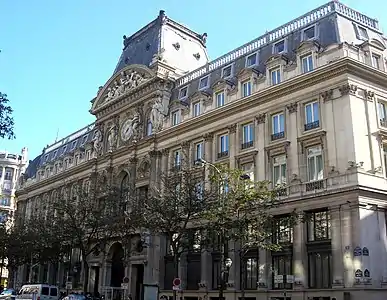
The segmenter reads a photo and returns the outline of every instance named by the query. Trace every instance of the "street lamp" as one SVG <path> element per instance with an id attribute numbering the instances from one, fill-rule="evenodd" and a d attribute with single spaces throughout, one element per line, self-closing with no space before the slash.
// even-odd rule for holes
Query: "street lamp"
<path id="1" fill-rule="evenodd" d="M 219 238 L 220 248 L 221 246 L 220 252 L 221 274 L 219 290 L 219 297 L 218 295 L 219 300 L 223 300 L 224 298 L 223 292 L 224 292 L 228 278 L 229 271 L 232 265 L 232 260 L 229 258 L 227 256 L 225 244 L 226 244 L 225 233 L 223 223 L 221 229 Z M 220 169 L 213 164 L 201 158 L 196 161 L 196 164 L 204 166 L 207 165 L 213 168 L 219 175 L 221 181 L 219 187 L 219 194 L 222 211 L 224 211 L 224 204 L 225 206 L 224 195 L 225 193 L 221 191 L 221 187 L 225 188 L 226 182 L 226 178 L 224 178 L 222 173 Z M 247 180 L 251 177 L 247 174 L 242 174 L 240 177 L 241 180 Z M 221 219 L 221 224 L 223 221 Z M 223 216 L 221 213 L 221 217 Z"/>

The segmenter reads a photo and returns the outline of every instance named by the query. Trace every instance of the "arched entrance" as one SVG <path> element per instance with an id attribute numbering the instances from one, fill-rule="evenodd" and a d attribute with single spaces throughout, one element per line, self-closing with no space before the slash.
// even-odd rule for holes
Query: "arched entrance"
<path id="1" fill-rule="evenodd" d="M 117 242 L 112 245 L 109 252 L 110 252 L 111 262 L 111 272 L 110 287 L 121 287 L 121 284 L 123 279 L 125 275 L 124 256 L 124 250 L 122 246 L 122 244 Z"/>

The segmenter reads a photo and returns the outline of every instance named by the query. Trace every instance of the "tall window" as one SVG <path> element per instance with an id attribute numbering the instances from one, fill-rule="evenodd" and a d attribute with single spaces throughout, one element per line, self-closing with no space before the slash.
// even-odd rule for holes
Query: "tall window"
<path id="1" fill-rule="evenodd" d="M 225 104 L 225 96 L 224 92 L 220 92 L 216 94 L 216 106 L 219 107 L 224 106 Z"/>
<path id="2" fill-rule="evenodd" d="M 179 94 L 179 99 L 182 99 L 187 97 L 188 95 L 188 87 L 184 87 L 180 89 Z"/>
<path id="3" fill-rule="evenodd" d="M 317 146 L 311 147 L 307 149 L 307 162 L 308 180 L 310 181 L 314 181 L 323 179 L 323 160 L 321 144 Z"/>
<path id="4" fill-rule="evenodd" d="M 274 85 L 279 84 L 281 81 L 281 77 L 280 68 L 276 68 L 278 69 L 271 70 L 271 84 Z"/>
<path id="5" fill-rule="evenodd" d="M 200 102 L 196 102 L 198 103 L 194 103 L 193 106 L 193 116 L 196 117 L 200 115 L 201 113 L 201 107 Z"/>
<path id="6" fill-rule="evenodd" d="M 384 159 L 385 175 L 387 178 L 387 145 L 384 145 L 383 148 Z"/>
<path id="7" fill-rule="evenodd" d="M 319 103 L 316 101 L 315 101 L 305 105 L 305 131 L 320 127 L 319 116 Z"/>
<path id="8" fill-rule="evenodd" d="M 386 127 L 387 127 L 387 115 L 386 104 L 383 102 L 378 102 L 378 112 L 380 123 L 381 126 Z"/>
<path id="9" fill-rule="evenodd" d="M 176 150 L 174 153 L 174 167 L 176 168 L 180 168 L 181 164 L 181 152 L 180 150 Z"/>
<path id="10" fill-rule="evenodd" d="M 283 185 L 287 183 L 287 171 L 286 156 L 284 155 L 280 155 L 282 156 L 277 156 L 273 157 L 273 187 Z"/>
<path id="11" fill-rule="evenodd" d="M 179 124 L 180 122 L 180 111 L 176 111 L 172 113 L 172 126 L 175 126 Z"/>
<path id="12" fill-rule="evenodd" d="M 12 169 L 6 169 L 5 172 L 4 180 L 12 180 L 12 176 L 13 174 Z"/>
<path id="13" fill-rule="evenodd" d="M 250 177 L 250 181 L 254 182 L 254 163 L 246 163 L 242 165 L 241 166 L 242 171 L 243 169 L 244 174 L 246 174 Z"/>
<path id="14" fill-rule="evenodd" d="M 292 289 L 292 283 L 289 283 L 285 280 L 287 279 L 285 275 L 291 275 L 293 274 L 292 265 L 292 254 L 290 253 L 284 253 L 280 254 L 279 252 L 272 252 L 273 276 L 273 288 L 276 289 Z M 281 283 L 274 280 L 274 279 L 278 277 L 282 277 L 284 279 Z"/>
<path id="15" fill-rule="evenodd" d="M 307 229 L 308 241 L 307 245 L 308 257 L 309 288 L 330 288 L 332 280 L 332 261 L 331 244 L 330 240 L 331 236 L 331 226 L 330 215 L 328 210 L 312 212 L 307 214 L 308 218 Z"/>
<path id="16" fill-rule="evenodd" d="M 242 97 L 246 97 L 250 95 L 251 95 L 252 91 L 251 85 L 251 81 L 247 81 L 242 83 Z"/>
<path id="17" fill-rule="evenodd" d="M 241 286 L 244 286 L 244 289 L 251 290 L 257 289 L 257 283 L 259 279 L 259 266 L 258 251 L 252 251 L 246 253 L 243 258 L 243 265 L 241 265 Z"/>
<path id="18" fill-rule="evenodd" d="M 302 64 L 302 73 L 306 73 L 312 71 L 313 69 L 313 56 L 310 54 L 301 58 Z"/>
<path id="19" fill-rule="evenodd" d="M 204 187 L 202 182 L 199 182 L 195 184 L 195 193 L 196 199 L 200 201 L 203 200 Z"/>
<path id="20" fill-rule="evenodd" d="M 228 156 L 229 146 L 229 136 L 226 134 L 224 135 L 219 136 L 219 151 L 218 156 L 219 158 L 223 157 Z"/>
<path id="21" fill-rule="evenodd" d="M 146 132 L 147 136 L 148 136 L 152 135 L 153 131 L 153 128 L 152 123 L 149 119 L 147 122 L 147 125 Z"/>
<path id="22" fill-rule="evenodd" d="M 381 63 L 380 65 L 380 61 L 381 59 L 379 55 L 373 53 L 372 56 L 372 66 L 378 69 L 380 69 Z"/>
<path id="23" fill-rule="evenodd" d="M 253 146 L 254 134 L 254 125 L 253 123 L 249 123 L 242 126 L 242 149 L 245 149 Z"/>
<path id="24" fill-rule="evenodd" d="M 195 154 L 194 152 L 195 156 L 195 161 L 197 161 L 203 158 L 203 142 L 198 142 L 200 143 L 195 144 L 195 149 L 194 147 Z"/>
<path id="25" fill-rule="evenodd" d="M 274 220 L 273 237 L 273 241 L 274 243 L 287 245 L 293 243 L 293 229 L 290 223 L 290 221 L 288 217 L 279 217 Z"/>
<path id="26" fill-rule="evenodd" d="M 256 65 L 257 63 L 257 53 L 256 53 L 249 55 L 246 59 L 246 67 L 250 67 Z"/>
<path id="27" fill-rule="evenodd" d="M 284 134 L 285 120 L 284 113 L 281 112 L 272 116 L 272 135 L 271 137 L 272 141 L 279 139 L 284 138 Z"/>

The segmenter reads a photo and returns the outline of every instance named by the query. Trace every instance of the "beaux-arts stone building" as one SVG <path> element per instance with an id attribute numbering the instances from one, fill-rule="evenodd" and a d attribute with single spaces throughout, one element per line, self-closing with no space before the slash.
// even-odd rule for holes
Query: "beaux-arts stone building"
<path id="1" fill-rule="evenodd" d="M 257 180 L 268 180 L 286 185 L 281 195 L 288 203 L 277 212 L 282 215 L 294 210 L 304 211 L 312 216 L 307 224 L 299 224 L 277 238 L 292 245 L 278 252 L 259 250 L 249 254 L 242 263 L 234 254 L 228 282 L 227 299 L 241 295 L 240 265 L 246 263 L 245 291 L 249 299 L 266 299 L 283 296 L 283 289 L 293 299 L 384 299 L 387 291 L 387 235 L 386 231 L 387 167 L 387 121 L 386 116 L 387 94 L 386 40 L 376 21 L 334 0 L 212 61 L 208 60 L 206 45 L 207 34 L 198 34 L 170 19 L 161 11 L 156 19 L 129 38 L 124 37 L 124 49 L 114 73 L 92 101 L 91 113 L 96 116 L 96 122 L 46 148 L 30 165 L 18 191 L 18 215 L 26 219 L 45 197 L 65 179 L 87 179 L 92 170 L 110 170 L 121 184 L 134 183 L 137 189 L 146 191 L 147 186 L 157 184 L 158 174 L 180 164 L 183 152 L 189 156 L 192 163 L 198 158 L 242 168 Z M 140 284 L 157 283 L 160 289 L 160 297 L 171 295 L 172 284 L 167 257 L 167 246 L 161 238 L 151 238 L 150 246 L 143 252 L 129 256 L 125 274 L 130 278 L 129 291 L 134 299 L 140 299 Z M 216 296 L 219 263 L 208 250 L 187 254 L 181 264 L 182 296 L 191 299 Z M 114 260 L 123 247 L 119 241 L 107 246 L 107 257 L 90 256 L 90 291 L 103 291 L 120 285 L 117 268 L 124 268 Z M 40 266 L 35 280 L 64 283 L 66 270 L 72 270 L 72 266 L 62 264 L 55 266 Z M 19 284 L 27 280 L 29 266 L 19 269 L 17 280 Z M 294 282 L 278 284 L 276 275 L 294 275 Z"/>

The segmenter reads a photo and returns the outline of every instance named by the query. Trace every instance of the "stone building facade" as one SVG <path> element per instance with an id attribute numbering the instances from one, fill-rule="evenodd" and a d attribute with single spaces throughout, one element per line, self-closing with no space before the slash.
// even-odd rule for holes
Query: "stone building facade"
<path id="1" fill-rule="evenodd" d="M 17 186 L 17 182 L 20 176 L 25 173 L 28 163 L 28 153 L 27 148 L 23 148 L 20 154 L 16 154 L 5 151 L 0 151 L 0 223 L 5 224 L 8 226 L 12 226 L 14 217 L 14 213 L 16 209 L 16 204 L 15 193 Z M 4 266 L 0 272 L 1 284 L 5 284 L 8 277 L 8 269 Z M 6 266 L 7 262 L 6 260 L 0 264 Z"/>
<path id="2" fill-rule="evenodd" d="M 181 163 L 182 154 L 187 155 L 192 166 L 197 158 L 241 168 L 256 180 L 269 180 L 286 186 L 280 193 L 286 204 L 277 211 L 279 217 L 295 210 L 306 212 L 311 220 L 287 229 L 279 238 L 290 245 L 279 252 L 255 249 L 242 262 L 231 252 L 232 263 L 225 295 L 228 300 L 239 296 L 243 287 L 249 299 L 285 299 L 284 292 L 289 299 L 384 299 L 387 289 L 387 235 L 386 231 L 387 167 L 387 91 L 386 38 L 378 27 L 378 22 L 334 0 L 212 61 L 208 60 L 206 49 L 207 34 L 198 34 L 170 19 L 162 10 L 156 19 L 129 38 L 124 37 L 124 48 L 114 73 L 92 101 L 91 113 L 96 117 L 96 122 L 44 149 L 42 154 L 33 161 L 18 192 L 18 208 L 20 218 L 25 218 L 39 206 L 39 201 L 66 180 L 87 179 L 91 171 L 110 172 L 120 184 L 130 184 L 145 192 L 150 185 L 157 186 L 159 174 Z M 156 284 L 160 290 L 160 298 L 172 296 L 172 279 L 165 240 L 161 237 L 149 237 L 149 246 L 141 253 L 132 254 L 121 266 L 115 259 L 125 245 L 120 241 L 113 241 L 106 249 L 107 256 L 90 256 L 90 290 L 112 294 L 121 284 L 114 274 L 125 274 L 129 279 L 129 292 L 134 299 L 141 299 L 141 285 Z M 202 249 L 185 255 L 180 263 L 181 295 L 184 299 L 216 298 L 219 263 L 210 249 Z M 61 264 L 56 266 L 41 266 L 36 280 L 62 284 L 66 267 Z M 28 266 L 19 269 L 18 283 L 25 281 Z M 288 275 L 289 282 L 278 282 L 279 275 Z M 242 282 L 240 264 L 245 264 L 246 274 Z"/>

